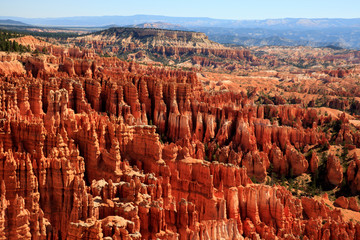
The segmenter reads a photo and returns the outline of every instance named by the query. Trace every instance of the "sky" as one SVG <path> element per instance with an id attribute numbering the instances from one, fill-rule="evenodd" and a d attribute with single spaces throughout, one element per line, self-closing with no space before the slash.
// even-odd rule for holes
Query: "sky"
<path id="1" fill-rule="evenodd" d="M 46 0 L 0 0 L 0 16 L 9 16 L 31 18 L 62 17 L 83 16 L 112 16 L 114 15 L 127 16 L 139 14 L 172 16 L 181 17 L 207 17 L 221 19 L 233 19 L 237 20 L 252 19 L 260 19 L 283 18 L 289 17 L 296 18 L 360 18 L 360 0 L 255 0 L 223 0 L 219 1 L 211 0 L 126 0 L 60 0 L 56 1 Z"/>

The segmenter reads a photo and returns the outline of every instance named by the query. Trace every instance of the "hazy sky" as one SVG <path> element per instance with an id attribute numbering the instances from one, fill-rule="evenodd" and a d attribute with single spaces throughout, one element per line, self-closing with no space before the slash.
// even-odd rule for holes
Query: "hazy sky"
<path id="1" fill-rule="evenodd" d="M 126 16 L 140 14 L 192 17 L 207 17 L 223 19 L 260 19 L 294 17 L 315 18 L 360 18 L 360 0 L 252 0 L 223 0 L 219 1 L 209 0 L 124 0 L 59 0 L 55 1 L 47 0 L 0 0 L 0 16 L 10 16 L 35 18 L 42 17 L 94 16 L 115 15 L 121 15 Z"/>

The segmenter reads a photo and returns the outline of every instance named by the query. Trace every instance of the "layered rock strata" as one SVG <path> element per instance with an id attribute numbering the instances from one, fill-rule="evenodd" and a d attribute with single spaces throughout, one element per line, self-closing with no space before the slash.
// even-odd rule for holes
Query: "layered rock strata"
<path id="1" fill-rule="evenodd" d="M 20 57 L 16 61 L 24 62 L 25 67 L 13 75 L 4 70 L 0 82 L 0 172 L 1 187 L 0 208 L 0 238 L 17 239 L 100 239 L 104 238 L 121 239 L 297 239 L 303 236 L 308 239 L 352 239 L 360 237 L 360 224 L 343 220 L 340 210 L 328 207 L 324 201 L 306 197 L 296 198 L 283 186 L 256 184 L 252 182 L 265 182 L 270 168 L 277 174 L 299 176 L 305 173 L 317 171 L 319 160 L 316 155 L 304 156 L 312 146 L 329 144 L 330 136 L 317 129 L 329 119 L 317 114 L 315 110 L 286 105 L 254 105 L 246 94 L 229 92 L 205 93 L 195 73 L 141 65 L 112 58 L 91 57 L 85 52 L 69 49 L 58 57 Z M 329 156 L 326 167 L 328 182 L 338 186 L 343 181 L 343 170 L 337 157 Z M 358 192 L 358 160 L 354 158 L 348 169 L 347 177 L 353 191 Z M 49 61 L 57 63 L 49 69 Z"/>

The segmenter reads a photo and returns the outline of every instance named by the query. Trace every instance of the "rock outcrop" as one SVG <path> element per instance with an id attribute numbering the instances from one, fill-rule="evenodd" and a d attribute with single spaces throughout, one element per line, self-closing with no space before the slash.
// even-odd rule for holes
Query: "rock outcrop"
<path id="1" fill-rule="evenodd" d="M 343 180 L 343 169 L 340 163 L 340 161 L 336 156 L 332 155 L 331 154 L 328 158 L 326 167 L 327 169 L 327 179 L 331 185 L 340 185 Z"/>
<path id="2" fill-rule="evenodd" d="M 295 239 L 305 236 L 309 239 L 351 239 L 360 235 L 360 224 L 343 220 L 340 210 L 329 208 L 324 201 L 294 196 L 284 186 L 259 184 L 267 181 L 271 172 L 285 177 L 295 177 L 308 173 L 315 173 L 321 163 L 316 153 L 309 154 L 311 149 L 328 144 L 332 137 L 317 128 L 326 124 L 329 119 L 317 114 L 314 110 L 295 105 L 255 105 L 246 93 L 227 91 L 205 92 L 196 73 L 142 65 L 113 58 L 102 58 L 93 55 L 93 51 L 76 49 L 57 49 L 49 45 L 53 54 L 39 57 L 27 55 L 16 60 L 26 65 L 21 71 L 8 69 L 0 78 L 0 179 L 1 183 L 0 202 L 0 238 L 19 239 L 203 239 Z M 332 185 L 339 186 L 343 180 L 343 169 L 338 158 L 330 154 L 326 164 L 326 179 Z M 359 191 L 358 175 L 359 162 L 356 158 L 350 162 L 346 177 L 354 193 Z M 337 205 L 358 210 L 358 205 L 351 199 L 347 205 L 339 199 Z M 210 54 L 225 54 L 240 59 L 242 54 L 213 50 Z M 343 137 L 348 135 L 344 126 Z"/>

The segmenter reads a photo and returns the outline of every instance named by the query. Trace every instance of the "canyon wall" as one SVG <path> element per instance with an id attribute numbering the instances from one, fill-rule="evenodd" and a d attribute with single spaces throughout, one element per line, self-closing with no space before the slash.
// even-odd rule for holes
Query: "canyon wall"
<path id="1" fill-rule="evenodd" d="M 297 176 L 317 170 L 319 161 L 317 154 L 307 155 L 311 146 L 327 146 L 331 137 L 317 129 L 331 118 L 317 114 L 316 110 L 287 105 L 256 105 L 246 94 L 226 91 L 206 92 L 195 73 L 142 65 L 113 58 L 101 58 L 79 49 L 67 49 L 55 55 L 33 56 L 18 56 L 11 60 L 14 64 L 0 64 L 0 178 L 1 182 L 0 213 L 0 239 L 101 239 L 107 237 L 114 239 L 288 239 L 360 239 L 360 224 L 344 219 L 339 209 L 329 207 L 323 199 L 293 196 L 284 186 L 259 184 L 268 182 L 270 168 L 276 174 Z M 343 181 L 343 170 L 337 157 L 329 156 L 325 170 L 329 184 L 338 185 Z M 347 177 L 354 194 L 360 190 L 358 178 L 359 161 L 355 158 L 348 169 Z M 358 134 L 349 128 L 345 117 L 337 140 L 345 139 L 350 144 L 360 145 Z"/>

